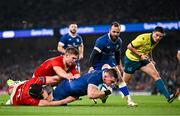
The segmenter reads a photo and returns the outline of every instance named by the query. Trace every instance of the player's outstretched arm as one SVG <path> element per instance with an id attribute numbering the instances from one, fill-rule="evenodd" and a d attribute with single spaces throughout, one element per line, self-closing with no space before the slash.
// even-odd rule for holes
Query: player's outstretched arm
<path id="1" fill-rule="evenodd" d="M 56 101 L 40 100 L 40 101 L 38 105 L 39 106 L 58 106 L 63 105 L 74 101 L 77 99 L 74 97 L 70 96 L 62 100 Z"/>
<path id="2" fill-rule="evenodd" d="M 59 52 L 64 54 L 65 52 L 65 50 L 63 46 L 59 44 L 58 43 L 57 49 Z"/>
<path id="3" fill-rule="evenodd" d="M 72 79 L 73 77 L 74 76 L 70 73 L 68 73 L 60 67 L 58 66 L 54 66 L 53 68 L 57 75 L 60 77 L 68 79 Z"/>
<path id="4" fill-rule="evenodd" d="M 79 49 L 79 58 L 80 60 L 83 59 L 83 58 L 84 54 L 83 56 L 84 52 L 84 46 L 85 45 L 81 44 L 78 49 Z"/>

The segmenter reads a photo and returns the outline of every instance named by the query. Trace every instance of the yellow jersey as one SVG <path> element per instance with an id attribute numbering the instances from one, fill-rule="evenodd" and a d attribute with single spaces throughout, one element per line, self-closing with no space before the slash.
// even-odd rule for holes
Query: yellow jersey
<path id="1" fill-rule="evenodd" d="M 154 48 L 158 43 L 157 41 L 155 44 L 153 44 L 151 38 L 152 40 L 152 33 L 144 33 L 146 34 L 142 34 L 136 37 L 131 43 L 133 47 L 137 49 L 137 51 L 143 54 L 148 55 L 149 55 L 150 51 L 151 53 Z M 138 61 L 140 60 L 140 56 L 139 56 L 131 51 L 132 50 L 127 49 L 126 51 L 126 55 L 130 60 L 134 61 Z"/>

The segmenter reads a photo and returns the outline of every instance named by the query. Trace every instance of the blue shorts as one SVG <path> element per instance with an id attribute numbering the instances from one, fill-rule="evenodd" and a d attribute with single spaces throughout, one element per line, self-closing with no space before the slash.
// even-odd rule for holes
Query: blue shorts
<path id="1" fill-rule="evenodd" d="M 147 60 L 133 61 L 131 61 L 131 60 L 126 57 L 128 56 L 125 56 L 124 61 L 124 72 L 130 74 L 134 74 L 136 70 L 138 70 L 142 67 L 148 64 L 149 63 L 151 63 Z"/>
<path id="2" fill-rule="evenodd" d="M 93 66 L 94 70 L 101 70 L 102 66 L 105 64 L 107 64 L 111 66 L 112 67 L 116 66 L 117 64 L 114 58 L 111 58 L 107 60 L 102 60 L 98 62 L 94 65 Z"/>

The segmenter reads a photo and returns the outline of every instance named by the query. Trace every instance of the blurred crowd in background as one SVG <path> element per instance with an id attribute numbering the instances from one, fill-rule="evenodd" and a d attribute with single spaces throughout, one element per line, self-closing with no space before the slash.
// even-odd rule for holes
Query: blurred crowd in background
<path id="1" fill-rule="evenodd" d="M 180 12 L 179 8 L 180 4 L 177 0 L 165 0 L 167 1 L 159 0 L 152 0 L 148 1 L 138 0 L 112 0 L 114 1 L 108 0 L 95 0 L 97 1 L 89 0 L 73 0 L 69 1 L 61 0 L 28 0 L 30 1 L 24 0 L 17 0 L 9 2 L 4 0 L 0 1 L 0 2 L 0 11 L 2 11 L 0 15 L 1 16 L 0 21 L 0 29 L 25 28 L 30 28 L 39 27 L 37 28 L 45 27 L 49 27 L 58 28 L 61 26 L 66 26 L 69 22 L 74 21 L 81 25 L 89 25 L 104 24 L 108 24 L 113 21 L 116 20 L 120 21 L 120 23 L 133 23 L 142 22 L 157 21 L 180 20 Z"/>
<path id="2" fill-rule="evenodd" d="M 142 0 L 112 0 L 114 1 L 108 0 L 95 0 L 97 1 L 89 0 L 75 0 L 71 1 L 57 0 L 41 0 L 43 1 L 32 0 L 28 1 L 24 0 L 17 0 L 10 3 L 8 3 L 5 1 L 1 1 L 0 6 L 0 10 L 5 12 L 1 12 L 0 25 L 0 30 L 15 29 L 21 29 L 36 28 L 47 27 L 58 28 L 66 26 L 73 21 L 82 26 L 84 25 L 109 24 L 113 21 L 117 21 L 121 23 L 133 23 L 154 21 L 158 21 L 179 20 L 180 18 L 179 2 L 172 0 L 166 0 L 166 2 L 159 0 L 144 1 Z M 6 89 L 6 80 L 10 78 L 16 80 L 23 80 L 31 78 L 36 67 L 45 60 L 51 57 L 55 56 L 60 54 L 56 50 L 58 42 L 59 36 L 49 38 L 32 38 L 12 40 L 10 39 L 4 40 L 0 40 L 0 90 Z M 176 56 L 177 51 L 180 46 L 180 36 L 179 31 L 169 31 L 166 36 L 164 40 L 158 45 L 153 54 L 154 58 L 156 62 L 156 66 L 162 78 L 171 90 L 173 88 L 176 86 L 180 86 L 180 64 Z M 134 91 L 138 90 L 139 91 L 143 90 L 150 91 L 155 94 L 158 91 L 151 85 L 153 81 L 145 74 L 137 71 L 129 85 L 129 89 Z M 101 35 L 82 35 L 85 47 L 84 58 L 81 62 L 81 66 L 82 74 L 88 71 L 88 67 L 87 66 L 90 53 L 92 51 L 95 40 Z M 123 33 L 119 36 L 121 36 L 123 41 L 122 54 L 122 59 L 123 59 L 127 44 L 140 33 Z"/>

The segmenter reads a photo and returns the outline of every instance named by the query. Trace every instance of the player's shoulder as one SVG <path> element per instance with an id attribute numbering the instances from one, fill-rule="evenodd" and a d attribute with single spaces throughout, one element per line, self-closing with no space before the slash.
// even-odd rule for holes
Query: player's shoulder
<path id="1" fill-rule="evenodd" d="M 104 70 L 94 70 L 93 72 L 92 70 L 92 75 L 97 76 L 98 75 L 102 75 L 102 74 Z"/>
<path id="2" fill-rule="evenodd" d="M 68 33 L 66 34 L 65 34 L 60 37 L 60 41 L 64 41 L 68 39 L 70 36 Z"/>
<path id="3" fill-rule="evenodd" d="M 81 39 L 82 39 L 82 36 L 79 34 L 76 35 L 76 36 Z"/>
<path id="4" fill-rule="evenodd" d="M 144 41 L 150 38 L 151 34 L 152 33 L 144 33 L 139 35 L 135 38 L 139 40 L 140 38 L 143 42 L 144 39 Z"/>
<path id="5" fill-rule="evenodd" d="M 61 36 L 62 37 L 66 37 L 70 36 L 69 33 L 67 33 Z"/>
<path id="6" fill-rule="evenodd" d="M 106 34 L 101 36 L 95 41 L 100 42 L 108 42 L 109 36 L 108 38 L 108 34 Z"/>
<path id="7" fill-rule="evenodd" d="M 122 43 L 122 39 L 119 37 L 118 36 L 117 43 L 121 43 L 120 44 Z"/>
<path id="8" fill-rule="evenodd" d="M 63 60 L 63 55 L 58 55 L 60 56 L 56 56 L 49 59 L 51 61 L 59 60 Z"/>
<path id="9" fill-rule="evenodd" d="M 147 38 L 148 37 L 149 38 L 151 34 L 152 33 L 144 33 L 142 34 L 141 34 L 137 37 L 143 37 Z"/>

